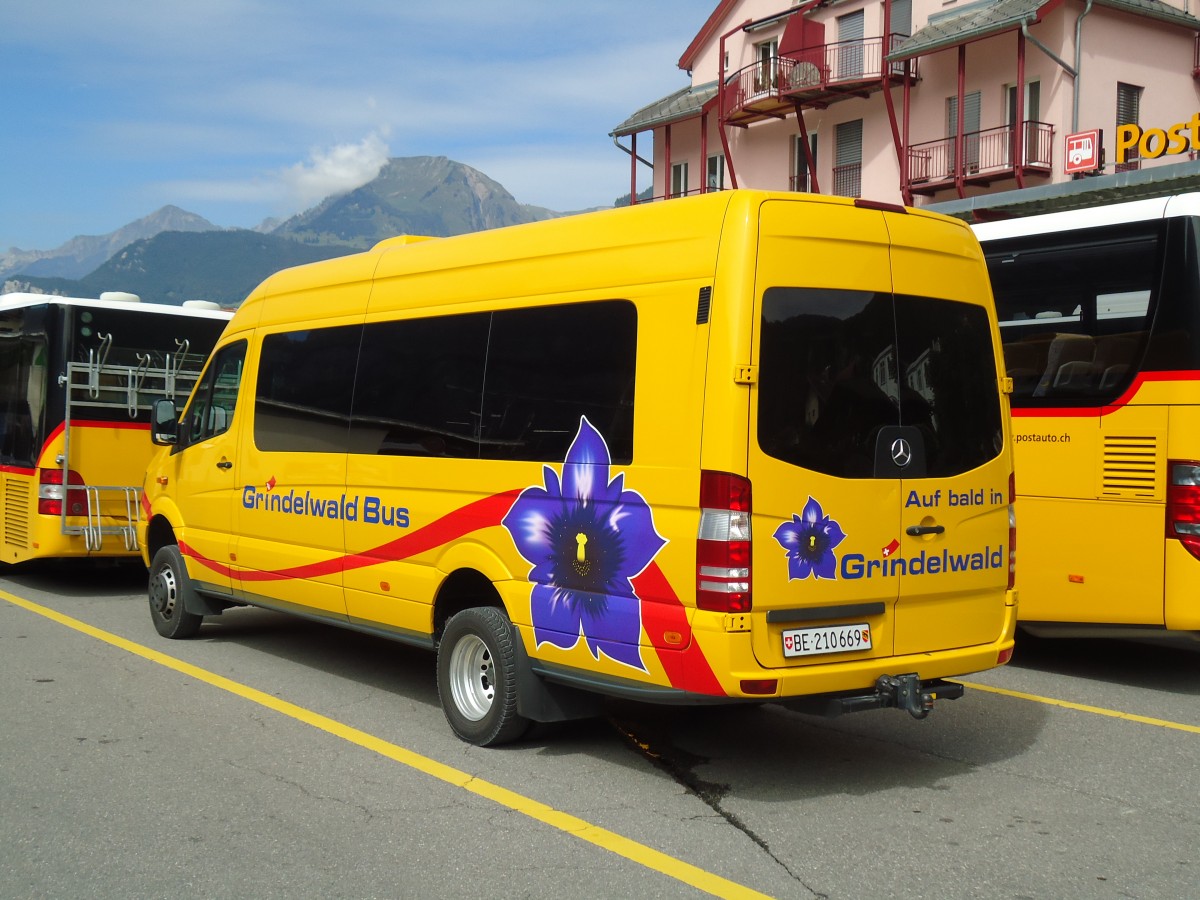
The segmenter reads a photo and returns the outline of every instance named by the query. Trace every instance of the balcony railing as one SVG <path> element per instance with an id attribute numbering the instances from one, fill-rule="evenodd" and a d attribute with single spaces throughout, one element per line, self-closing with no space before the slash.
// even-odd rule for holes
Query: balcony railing
<path id="1" fill-rule="evenodd" d="M 952 137 L 910 145 L 907 152 L 909 185 L 915 186 L 952 182 L 959 176 L 968 181 L 981 182 L 1013 174 L 1018 167 L 1024 172 L 1049 172 L 1052 164 L 1053 125 L 1027 120 L 1020 130 L 1023 134 L 1023 148 L 1017 136 L 1018 128 L 1008 125 L 963 134 L 962 163 L 958 164 L 956 158 L 956 139 Z"/>
<path id="2" fill-rule="evenodd" d="M 861 195 L 861 185 L 862 167 L 861 163 L 853 163 L 833 167 L 833 195 L 857 198 Z"/>
<path id="3" fill-rule="evenodd" d="M 726 115 L 735 121 L 782 114 L 780 110 L 792 110 L 794 102 L 824 104 L 855 96 L 866 96 L 869 92 L 881 89 L 885 79 L 902 80 L 905 66 L 901 63 L 888 63 L 883 59 L 885 42 L 883 36 L 852 41 L 845 41 L 808 48 L 746 66 L 728 77 L 725 84 L 723 102 Z M 916 79 L 917 59 L 909 62 L 909 78 Z M 886 43 L 890 47 L 906 36 L 893 34 Z"/>

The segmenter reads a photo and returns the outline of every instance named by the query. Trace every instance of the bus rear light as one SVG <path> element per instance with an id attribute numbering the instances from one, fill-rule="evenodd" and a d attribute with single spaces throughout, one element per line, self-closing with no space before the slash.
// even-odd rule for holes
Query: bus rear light
<path id="1" fill-rule="evenodd" d="M 1012 647 L 1010 647 L 999 651 L 997 659 L 997 666 L 1006 665 L 1011 661 L 1014 651 Z"/>
<path id="2" fill-rule="evenodd" d="M 1009 521 L 1008 538 L 1009 552 L 1008 591 L 1015 588 L 1016 563 L 1016 543 L 1017 539 L 1015 505 L 1016 500 L 1015 485 L 1015 473 L 1010 473 L 1009 484 L 1009 498 L 1008 513 Z"/>
<path id="3" fill-rule="evenodd" d="M 740 682 L 742 693 L 750 695 L 774 695 L 778 689 L 778 679 L 745 679 Z"/>
<path id="4" fill-rule="evenodd" d="M 1166 538 L 1178 540 L 1194 556 L 1200 560 L 1200 462 L 1169 460 L 1166 511 Z"/>
<path id="5" fill-rule="evenodd" d="M 697 608 L 720 612 L 743 613 L 751 611 L 751 486 L 748 479 L 734 474 L 702 470 L 700 497 L 701 513 L 696 555 L 697 563 Z"/>
<path id="6" fill-rule="evenodd" d="M 38 513 L 43 515 L 62 516 L 64 499 L 67 503 L 67 516 L 82 516 L 87 514 L 88 505 L 86 492 L 69 486 L 77 485 L 82 487 L 85 483 L 81 476 L 72 469 L 67 472 L 67 490 L 63 486 L 63 469 L 39 469 Z"/>

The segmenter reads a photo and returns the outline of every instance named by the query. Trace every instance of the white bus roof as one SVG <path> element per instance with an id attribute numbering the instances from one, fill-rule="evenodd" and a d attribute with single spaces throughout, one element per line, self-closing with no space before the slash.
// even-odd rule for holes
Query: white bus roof
<path id="1" fill-rule="evenodd" d="M 38 305 L 54 304 L 58 305 L 133 311 L 140 311 L 153 314 L 228 320 L 232 315 L 232 311 L 185 307 L 163 304 L 65 297 L 61 296 L 18 292 L 14 293 L 0 294 L 0 311 Z"/>
<path id="2" fill-rule="evenodd" d="M 1072 230 L 1179 216 L 1200 216 L 1200 192 L 1106 205 L 972 225 L 972 229 L 980 241 L 993 240 Z"/>

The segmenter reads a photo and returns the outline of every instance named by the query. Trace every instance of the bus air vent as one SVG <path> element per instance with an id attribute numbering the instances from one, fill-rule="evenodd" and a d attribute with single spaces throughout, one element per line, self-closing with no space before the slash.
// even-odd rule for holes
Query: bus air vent
<path id="1" fill-rule="evenodd" d="M 1101 496 L 1132 499 L 1161 500 L 1165 466 L 1154 436 L 1105 435 L 1104 439 Z"/>
<path id="2" fill-rule="evenodd" d="M 5 478 L 3 495 L 4 507 L 4 544 L 29 549 L 29 483 L 21 479 Z"/>
<path id="3" fill-rule="evenodd" d="M 710 318 L 712 294 L 712 286 L 704 286 L 699 289 L 696 324 L 707 324 Z"/>

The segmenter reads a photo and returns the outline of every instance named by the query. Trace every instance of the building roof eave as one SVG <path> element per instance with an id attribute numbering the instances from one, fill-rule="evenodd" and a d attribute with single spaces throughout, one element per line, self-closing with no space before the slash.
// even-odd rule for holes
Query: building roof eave
<path id="1" fill-rule="evenodd" d="M 1075 180 L 924 205 L 920 208 L 960 218 L 969 222 L 1018 217 L 1094 206 L 1117 202 L 1167 196 L 1200 189 L 1200 159 L 1136 170 L 1089 177 Z"/>
<path id="2" fill-rule="evenodd" d="M 1026 25 L 1037 24 L 1062 4 L 1065 0 L 984 0 L 955 10 L 931 16 L 928 24 L 898 44 L 888 56 L 888 60 L 897 62 L 955 47 L 1019 29 Z M 1200 20 L 1159 0 L 1094 0 L 1094 5 L 1194 30 L 1200 30 Z"/>
<path id="3" fill-rule="evenodd" d="M 609 136 L 622 137 L 698 116 L 703 113 L 705 109 L 717 95 L 717 81 L 712 81 L 704 84 L 687 86 L 638 110 L 611 131 Z"/>
<path id="4" fill-rule="evenodd" d="M 679 69 L 689 70 L 693 68 L 695 58 L 706 43 L 712 39 L 719 25 L 736 4 L 736 0 L 721 0 L 706 21 L 679 59 L 678 64 Z"/>

